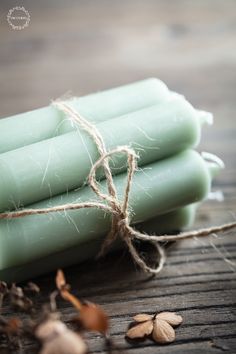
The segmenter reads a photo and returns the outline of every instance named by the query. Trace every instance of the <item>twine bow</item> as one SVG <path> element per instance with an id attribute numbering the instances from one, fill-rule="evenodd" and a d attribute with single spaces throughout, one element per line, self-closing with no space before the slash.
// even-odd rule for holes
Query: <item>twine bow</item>
<path id="1" fill-rule="evenodd" d="M 132 257 L 142 270 L 149 273 L 156 274 L 162 270 L 166 259 L 165 251 L 160 245 L 160 241 L 173 241 L 196 237 L 203 237 L 215 233 L 224 232 L 232 229 L 236 227 L 236 222 L 225 224 L 218 226 L 171 235 L 149 235 L 142 233 L 130 226 L 129 203 L 129 197 L 134 173 L 136 169 L 138 157 L 133 149 L 128 146 L 120 146 L 108 152 L 102 137 L 96 126 L 89 122 L 65 102 L 58 100 L 52 103 L 58 109 L 62 111 L 90 135 L 97 147 L 100 157 L 94 164 L 91 169 L 88 178 L 88 184 L 102 202 L 70 203 L 49 208 L 35 209 L 24 209 L 17 211 L 2 213 L 0 215 L 0 219 L 6 219 L 24 217 L 29 215 L 44 214 L 61 211 L 82 209 L 87 208 L 97 208 L 110 213 L 112 217 L 111 229 L 104 241 L 101 248 L 99 255 L 103 255 L 118 236 L 125 242 Z M 127 154 L 127 180 L 124 193 L 124 197 L 122 201 L 119 200 L 109 164 L 109 160 L 111 156 L 117 154 Z M 155 247 L 159 261 L 157 267 L 150 267 L 140 256 L 134 245 L 134 240 L 139 240 L 151 243 Z M 106 194 L 100 190 L 96 177 L 96 172 L 99 167 L 103 167 L 107 185 L 108 193 Z"/>
<path id="2" fill-rule="evenodd" d="M 157 242 L 149 241 L 154 244 L 159 256 L 159 262 L 156 268 L 149 267 L 140 256 L 134 246 L 133 241 L 143 234 L 139 232 L 130 226 L 129 209 L 129 196 L 134 173 L 136 169 L 138 157 L 134 150 L 127 146 L 120 146 L 108 152 L 105 145 L 102 137 L 96 126 L 92 124 L 85 119 L 64 102 L 60 101 L 55 101 L 54 105 L 79 124 L 81 128 L 87 132 L 92 138 L 98 150 L 100 157 L 94 164 L 91 169 L 88 178 L 88 184 L 99 198 L 101 200 L 105 201 L 110 208 L 112 219 L 111 229 L 104 241 L 98 256 L 103 255 L 119 235 L 126 244 L 133 259 L 144 271 L 157 274 L 156 273 L 160 272 L 164 265 L 165 259 L 165 253 L 161 246 Z M 127 154 L 127 180 L 125 188 L 123 201 L 119 200 L 109 164 L 109 158 L 116 153 Z M 101 166 L 103 167 L 108 189 L 108 194 L 102 193 L 99 187 L 96 177 L 96 171 Z"/>

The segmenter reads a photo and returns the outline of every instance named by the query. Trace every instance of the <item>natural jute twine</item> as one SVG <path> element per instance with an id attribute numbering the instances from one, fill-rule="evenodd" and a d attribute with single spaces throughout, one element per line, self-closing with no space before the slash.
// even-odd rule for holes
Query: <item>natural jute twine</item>
<path id="1" fill-rule="evenodd" d="M 44 214 L 61 211 L 72 210 L 76 210 L 84 208 L 97 208 L 107 212 L 111 213 L 112 217 L 111 229 L 104 242 L 101 249 L 100 254 L 103 254 L 115 240 L 119 236 L 126 244 L 133 259 L 140 267 L 143 271 L 155 274 L 159 273 L 163 268 L 166 258 L 164 250 L 160 245 L 160 241 L 176 241 L 196 237 L 202 237 L 236 228 L 236 222 L 221 225 L 192 231 L 183 232 L 179 234 L 169 235 L 149 235 L 142 233 L 130 226 L 129 203 L 129 196 L 134 173 L 136 169 L 137 161 L 138 157 L 133 149 L 128 146 L 121 146 L 107 152 L 102 136 L 94 125 L 89 122 L 73 109 L 65 102 L 58 100 L 52 103 L 56 108 L 60 110 L 69 117 L 91 136 L 99 152 L 100 157 L 92 167 L 88 177 L 88 184 L 99 198 L 102 202 L 70 203 L 53 207 L 38 209 L 24 209 L 17 211 L 2 213 L 0 215 L 0 219 L 8 219 L 28 216 L 38 214 Z M 127 155 L 127 181 L 123 201 L 119 200 L 109 164 L 109 159 L 112 155 L 118 153 Z M 134 245 L 134 240 L 139 240 L 149 242 L 155 246 L 159 260 L 157 267 L 153 268 L 149 266 L 140 256 Z M 96 171 L 101 166 L 103 167 L 108 189 L 108 194 L 104 194 L 99 188 L 99 185 L 96 179 Z"/>

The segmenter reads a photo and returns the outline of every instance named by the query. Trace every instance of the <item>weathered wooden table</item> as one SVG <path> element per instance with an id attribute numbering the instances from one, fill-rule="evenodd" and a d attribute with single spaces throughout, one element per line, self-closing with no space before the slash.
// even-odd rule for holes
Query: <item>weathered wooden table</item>
<path id="1" fill-rule="evenodd" d="M 205 150 L 216 153 L 225 161 L 226 167 L 214 184 L 214 190 L 221 190 L 226 198 L 223 202 L 207 201 L 199 211 L 195 227 L 207 226 L 235 220 L 236 200 L 236 138 L 235 113 L 236 109 L 236 4 L 234 0 L 164 1 L 128 1 L 95 0 L 58 2 L 45 0 L 39 2 L 21 1 L 32 17 L 29 27 L 18 32 L 9 27 L 6 20 L 7 11 L 14 5 L 12 1 L 1 1 L 0 8 L 0 83 L 0 113 L 1 117 L 48 104 L 50 100 L 70 91 L 78 95 L 151 76 L 160 77 L 173 89 L 184 94 L 197 107 L 214 112 L 215 122 L 213 127 L 205 129 L 199 150 Z M 102 305 L 111 317 L 111 333 L 116 343 L 130 353 L 205 353 L 236 352 L 235 304 L 236 300 L 235 257 L 236 248 L 235 231 L 228 234 L 183 242 L 173 245 L 169 250 L 167 263 L 162 273 L 151 280 L 137 270 L 126 252 L 110 255 L 102 261 L 80 265 L 66 270 L 66 275 L 77 295 Z M 169 346 L 159 346 L 150 341 L 131 345 L 125 341 L 124 334 L 134 314 L 141 312 L 151 313 L 166 310 L 178 311 L 183 317 L 185 322 L 177 330 L 177 340 Z M 54 285 L 54 273 L 36 280 L 42 290 L 39 300 L 45 303 Z M 90 351 L 98 353 L 104 351 L 103 340 L 97 335 L 90 335 L 89 340 Z M 74 309 L 66 303 L 59 300 L 59 307 L 63 314 L 63 319 L 67 322 Z M 25 343 L 22 353 L 34 353 L 36 349 L 31 343 Z M 2 312 L 9 313 L 10 309 L 6 306 Z"/>

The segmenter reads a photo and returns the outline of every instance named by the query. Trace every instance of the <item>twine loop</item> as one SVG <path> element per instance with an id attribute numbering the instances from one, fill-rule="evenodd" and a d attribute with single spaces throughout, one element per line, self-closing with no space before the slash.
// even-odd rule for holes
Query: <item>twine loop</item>
<path id="1" fill-rule="evenodd" d="M 129 203 L 129 197 L 134 173 L 137 167 L 137 162 L 138 156 L 133 149 L 128 146 L 120 146 L 108 152 L 106 150 L 105 146 L 99 145 L 102 138 L 100 138 L 100 134 L 95 126 L 92 126 L 93 134 L 90 134 L 91 128 L 85 130 L 93 137 L 98 148 L 103 154 L 95 163 L 92 167 L 88 177 L 88 183 L 89 185 L 98 197 L 106 202 L 110 205 L 112 212 L 111 211 L 112 218 L 111 229 L 103 243 L 100 251 L 97 257 L 104 255 L 114 241 L 119 237 L 125 242 L 133 259 L 144 271 L 155 274 L 161 271 L 165 261 L 165 255 L 164 251 L 158 243 L 155 247 L 159 257 L 159 265 L 155 268 L 149 267 L 140 256 L 133 243 L 136 238 L 137 231 L 130 226 Z M 109 166 L 109 159 L 113 154 L 126 154 L 127 158 L 127 177 L 126 184 L 122 201 L 119 200 L 110 167 Z M 104 194 L 100 189 L 96 176 L 97 169 L 102 166 L 104 168 L 108 190 L 108 194 Z M 76 121 L 80 124 L 80 120 L 76 112 Z M 69 106 L 63 104 L 63 112 Z M 58 106 L 61 108 L 61 101 Z M 139 233 L 139 237 L 143 234 Z M 151 244 L 155 244 L 152 240 Z"/>
<path id="2" fill-rule="evenodd" d="M 56 100 L 53 105 L 71 119 L 90 135 L 97 147 L 100 157 L 93 165 L 88 176 L 88 183 L 101 202 L 70 203 L 53 207 L 38 209 L 26 209 L 10 212 L 0 213 L 0 219 L 7 219 L 16 218 L 39 214 L 46 214 L 54 212 L 70 210 L 75 210 L 87 208 L 97 208 L 111 214 L 111 229 L 104 241 L 98 256 L 103 255 L 115 240 L 120 237 L 126 245 L 135 263 L 144 271 L 153 274 L 159 273 L 163 268 L 166 258 L 165 251 L 159 242 L 166 241 L 174 241 L 197 237 L 203 237 L 215 233 L 222 232 L 236 228 L 236 222 L 221 225 L 202 229 L 184 232 L 172 235 L 148 235 L 137 230 L 130 225 L 129 197 L 134 173 L 137 167 L 137 163 L 138 157 L 134 150 L 128 146 L 119 146 L 111 151 L 107 151 L 102 137 L 96 126 L 89 122 L 64 101 Z M 127 157 L 127 177 L 123 199 L 119 199 L 109 164 L 109 159 L 115 154 L 125 154 Z M 153 245 L 157 253 L 158 262 L 156 267 L 150 267 L 142 258 L 136 248 L 134 242 L 137 240 L 148 242 Z M 108 193 L 104 193 L 101 189 L 96 177 L 96 172 L 99 167 L 103 168 L 107 185 Z"/>

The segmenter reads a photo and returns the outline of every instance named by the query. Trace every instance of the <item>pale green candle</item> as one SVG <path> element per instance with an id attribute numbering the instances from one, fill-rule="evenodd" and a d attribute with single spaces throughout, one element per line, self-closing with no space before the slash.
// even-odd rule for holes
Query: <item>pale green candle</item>
<path id="1" fill-rule="evenodd" d="M 168 90 L 167 86 L 161 81 L 155 78 L 152 78 L 105 91 L 92 94 L 80 98 L 76 97 L 67 101 L 71 106 L 88 120 L 96 124 L 97 123 L 108 120 L 121 115 L 172 100 L 177 94 Z M 51 105 L 50 106 L 38 109 L 6 118 L 0 120 L 0 153 L 6 152 L 69 132 L 75 130 L 76 128 L 73 122 L 61 112 Z M 207 120 L 210 124 L 212 121 L 212 116 L 209 112 L 198 111 L 199 119 Z"/>
<path id="2" fill-rule="evenodd" d="M 37 215 L 14 219 L 0 221 L 0 269 L 21 265 L 62 251 L 69 248 L 78 246 L 83 243 L 98 239 L 108 231 L 110 226 L 110 215 L 105 215 L 103 211 L 95 209 L 81 209 L 81 210 L 41 215 Z M 149 165 L 144 170 L 140 170 L 135 173 L 130 196 L 130 207 L 133 212 L 131 222 L 135 224 L 145 221 L 157 215 L 161 215 L 181 207 L 201 200 L 207 196 L 210 189 L 212 176 L 222 167 L 219 161 L 208 155 L 210 162 L 206 162 L 197 152 L 188 150 L 171 157 Z M 89 187 L 84 187 L 83 189 L 52 198 L 50 202 L 46 201 L 32 205 L 32 207 L 39 208 L 74 202 L 83 202 L 96 199 L 93 193 Z M 119 194 L 122 198 L 126 173 L 113 177 Z M 106 184 L 104 180 L 100 185 L 105 193 Z"/>
<path id="3" fill-rule="evenodd" d="M 37 201 L 77 188 L 85 182 L 92 165 L 99 157 L 95 144 L 85 131 L 77 131 L 69 133 L 15 150 L 0 154 L 0 212 L 22 206 L 26 206 Z M 100 123 L 97 127 L 103 138 L 108 150 L 124 145 L 130 144 L 140 156 L 139 166 L 143 166 L 190 147 L 196 146 L 199 142 L 201 130 L 201 124 L 205 122 L 202 116 L 181 96 L 176 95 L 169 106 L 168 102 L 141 110 Z M 114 174 L 120 173 L 126 169 L 126 156 L 113 156 L 111 164 L 112 170 Z"/>
<path id="4" fill-rule="evenodd" d="M 200 203 L 194 203 L 170 212 L 166 214 L 157 216 L 137 225 L 137 229 L 143 232 L 150 234 L 155 234 L 160 235 L 171 232 L 175 231 L 177 232 L 184 228 L 189 227 L 193 225 L 196 213 L 197 208 Z"/>
<path id="5" fill-rule="evenodd" d="M 9 282 L 17 282 L 31 278 L 57 269 L 58 267 L 63 268 L 82 262 L 89 259 L 94 259 L 100 250 L 102 240 L 104 239 L 104 235 L 96 240 L 83 243 L 76 246 L 57 253 L 56 254 L 44 257 L 31 263 L 0 270 L 0 279 Z M 154 218 L 143 223 L 136 225 L 136 228 L 147 233 L 163 234 L 181 230 L 182 228 L 191 226 L 195 216 L 196 208 L 196 204 L 191 204 L 191 205 L 184 207 Z M 123 246 L 122 242 L 116 242 L 111 249 L 114 250 Z"/>
<path id="6" fill-rule="evenodd" d="M 164 83 L 157 79 L 152 78 L 116 88 L 82 97 L 73 99 L 70 103 L 76 110 L 88 120 L 96 123 L 137 110 L 166 101 L 170 98 L 170 93 Z M 63 113 L 50 105 L 50 106 L 17 115 L 0 120 L 0 153 L 8 151 L 62 134 L 66 133 L 74 129 L 74 125 L 67 119 Z"/>

